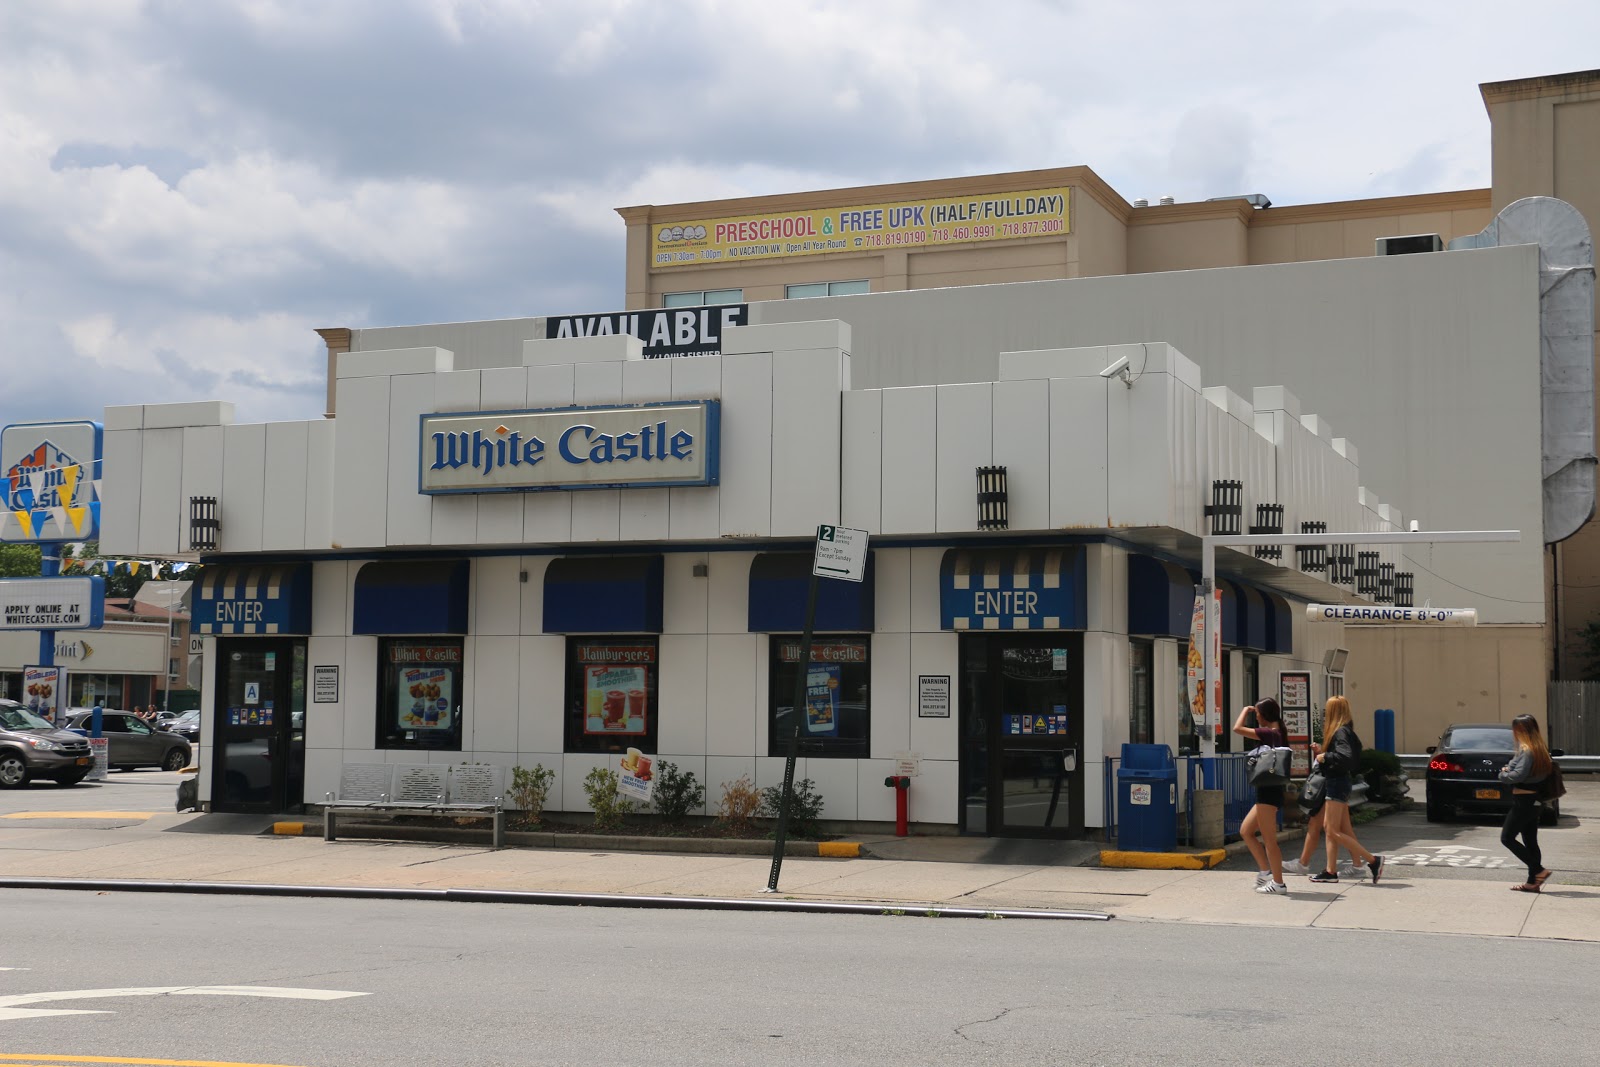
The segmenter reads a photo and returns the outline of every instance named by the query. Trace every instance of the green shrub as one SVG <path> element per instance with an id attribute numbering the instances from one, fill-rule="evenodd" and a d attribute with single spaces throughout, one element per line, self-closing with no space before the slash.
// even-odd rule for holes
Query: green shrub
<path id="1" fill-rule="evenodd" d="M 812 781 L 807 777 L 792 785 L 789 798 L 789 833 L 798 838 L 812 838 L 818 836 L 816 824 L 824 807 L 823 798 L 816 792 Z M 761 813 L 764 818 L 779 819 L 782 799 L 781 787 L 773 786 L 761 791 Z"/>
<path id="2" fill-rule="evenodd" d="M 555 772 L 536 763 L 531 770 L 518 766 L 513 767 L 510 794 L 513 806 L 522 812 L 521 821 L 529 825 L 537 825 L 541 822 L 543 808 L 547 800 L 549 790 L 555 778 Z"/>
<path id="3" fill-rule="evenodd" d="M 716 816 L 718 822 L 736 836 L 748 836 L 752 829 L 753 821 L 761 810 L 762 802 L 761 795 L 755 788 L 747 775 L 742 775 L 733 781 L 722 783 L 722 797 L 718 805 Z"/>
<path id="4" fill-rule="evenodd" d="M 1368 783 L 1368 799 L 1380 803 L 1389 803 L 1400 800 L 1405 794 L 1403 770 L 1397 754 L 1370 748 L 1363 748 L 1357 773 Z"/>
<path id="5" fill-rule="evenodd" d="M 691 811 L 704 805 L 705 791 L 692 772 L 680 772 L 676 765 L 667 761 L 659 761 L 656 765 L 655 785 L 653 791 L 653 801 L 656 811 L 669 823 L 681 822 Z"/>
<path id="6" fill-rule="evenodd" d="M 606 833 L 621 827 L 625 815 L 635 810 L 633 802 L 619 794 L 617 773 L 604 767 L 596 767 L 589 772 L 584 781 L 584 789 L 594 814 L 595 828 Z"/>

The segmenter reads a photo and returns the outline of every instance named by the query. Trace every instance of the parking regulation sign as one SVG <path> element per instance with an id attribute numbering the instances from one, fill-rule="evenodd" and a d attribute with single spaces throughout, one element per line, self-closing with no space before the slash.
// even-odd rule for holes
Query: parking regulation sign
<path id="1" fill-rule="evenodd" d="M 868 531 L 821 524 L 818 528 L 814 559 L 813 574 L 817 576 L 859 582 L 863 581 L 868 541 Z"/>

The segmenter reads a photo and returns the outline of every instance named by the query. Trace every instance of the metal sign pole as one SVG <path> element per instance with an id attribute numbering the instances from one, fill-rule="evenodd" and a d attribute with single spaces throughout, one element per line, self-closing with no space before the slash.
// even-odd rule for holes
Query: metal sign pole
<path id="1" fill-rule="evenodd" d="M 814 572 L 809 579 L 803 634 L 797 662 L 793 707 L 794 725 L 787 744 L 785 773 L 780 798 L 779 816 L 775 836 L 774 852 L 766 893 L 776 893 L 785 847 L 791 796 L 796 766 L 800 726 L 805 714 L 807 685 L 818 589 L 818 577 Z"/>

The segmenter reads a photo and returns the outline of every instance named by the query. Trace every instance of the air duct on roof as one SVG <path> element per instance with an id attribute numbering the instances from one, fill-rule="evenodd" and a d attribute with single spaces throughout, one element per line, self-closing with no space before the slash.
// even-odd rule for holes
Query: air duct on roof
<path id="1" fill-rule="evenodd" d="M 1208 198 L 1208 202 L 1225 200 L 1242 199 L 1246 201 L 1256 208 L 1261 209 L 1270 208 L 1271 200 L 1263 194 L 1257 193 L 1241 194 Z"/>
<path id="2" fill-rule="evenodd" d="M 1171 195 L 1165 195 L 1159 198 L 1160 205 L 1172 205 L 1176 203 L 1175 198 Z"/>
<path id="3" fill-rule="evenodd" d="M 1571 536 L 1593 516 L 1595 508 L 1594 288 L 1595 274 L 1592 236 L 1581 212 L 1560 199 L 1540 196 L 1521 199 L 1505 207 L 1481 233 L 1451 240 L 1450 250 L 1528 244 L 1539 246 L 1540 284 L 1541 404 L 1544 543 L 1552 544 Z"/>
<path id="4" fill-rule="evenodd" d="M 1132 206 L 1136 208 L 1141 208 L 1148 207 L 1150 202 L 1145 198 L 1138 198 L 1133 201 Z"/>

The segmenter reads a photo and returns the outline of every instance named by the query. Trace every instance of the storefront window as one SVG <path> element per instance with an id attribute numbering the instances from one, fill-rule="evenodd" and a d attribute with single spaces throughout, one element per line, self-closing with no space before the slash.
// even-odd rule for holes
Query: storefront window
<path id="1" fill-rule="evenodd" d="M 1145 640 L 1130 640 L 1130 686 L 1129 739 L 1131 743 L 1146 744 L 1154 741 L 1153 719 L 1154 713 L 1153 682 L 1153 643 Z"/>
<path id="2" fill-rule="evenodd" d="M 569 637 L 567 647 L 566 731 L 565 751 L 594 753 L 625 752 L 629 747 L 654 755 L 657 735 L 658 637 L 647 636 L 592 638 Z"/>
<path id="3" fill-rule="evenodd" d="M 814 639 L 805 684 L 806 699 L 803 719 L 793 715 L 801 639 L 797 636 L 772 635 L 771 642 L 769 713 L 769 756 L 786 756 L 788 741 L 798 724 L 802 755 L 810 757 L 866 758 L 869 754 L 870 701 L 870 639 L 864 636 L 822 636 Z"/>
<path id="4" fill-rule="evenodd" d="M 376 747 L 380 749 L 434 749 L 460 751 L 462 747 L 461 703 L 463 688 L 463 640 L 458 637 L 381 638 L 379 650 L 379 678 Z"/>

